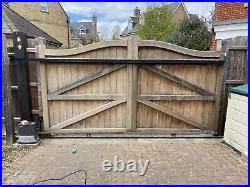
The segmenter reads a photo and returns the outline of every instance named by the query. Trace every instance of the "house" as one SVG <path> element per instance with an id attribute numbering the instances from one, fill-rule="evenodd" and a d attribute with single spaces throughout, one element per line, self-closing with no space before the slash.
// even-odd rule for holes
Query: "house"
<path id="1" fill-rule="evenodd" d="M 13 47 L 12 33 L 17 31 L 25 33 L 28 37 L 29 38 L 34 42 L 34 38 L 38 37 L 42 37 L 45 38 L 46 42 L 47 48 L 55 48 L 59 47 L 63 44 L 57 40 L 36 26 L 17 13 L 11 9 L 4 3 L 2 3 L 2 33 L 6 35 L 7 45 L 7 47 Z"/>
<path id="2" fill-rule="evenodd" d="M 240 2 L 216 2 L 215 4 L 215 8 L 212 26 L 213 24 L 213 36 L 211 42 L 211 50 L 220 50 L 221 48 L 221 42 L 226 39 L 233 38 L 239 36 L 248 36 L 248 3 Z"/>
<path id="3" fill-rule="evenodd" d="M 92 22 L 70 22 L 70 43 L 71 47 L 79 47 L 86 44 L 94 42 L 99 40 L 97 29 L 97 17 L 94 15 L 92 19 Z"/>
<path id="4" fill-rule="evenodd" d="M 63 48 L 68 48 L 69 46 L 69 18 L 60 3 L 56 2 L 9 2 L 8 5 L 10 9 L 11 9 L 37 27 L 42 30 L 49 35 L 54 38 L 61 43 Z"/>
<path id="5" fill-rule="evenodd" d="M 134 16 L 131 16 L 128 21 L 128 25 L 126 27 L 122 32 L 120 36 L 121 37 L 126 37 L 130 35 L 136 35 L 138 30 L 138 27 L 140 19 L 141 13 L 140 15 L 140 10 L 137 6 L 134 10 Z"/>
<path id="6" fill-rule="evenodd" d="M 170 3 L 172 4 L 168 4 L 168 6 L 172 16 L 172 19 L 177 23 L 179 23 L 185 19 L 187 19 L 191 16 L 188 13 L 184 3 Z M 130 35 L 136 35 L 138 30 L 138 27 L 140 19 L 141 13 L 140 15 L 140 10 L 137 6 L 134 10 L 134 15 L 130 17 L 128 21 L 128 25 L 122 32 L 120 36 L 121 37 L 126 37 Z"/>

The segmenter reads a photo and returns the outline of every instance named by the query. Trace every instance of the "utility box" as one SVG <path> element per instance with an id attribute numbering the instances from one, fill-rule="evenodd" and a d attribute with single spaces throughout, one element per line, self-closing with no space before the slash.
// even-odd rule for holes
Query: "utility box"
<path id="1" fill-rule="evenodd" d="M 230 89 L 226 119 L 225 129 L 224 136 L 224 141 L 239 151 L 246 156 L 248 156 L 248 86 L 246 83 L 246 85 L 235 87 Z"/>
<path id="2" fill-rule="evenodd" d="M 17 128 L 18 134 L 18 143 L 24 144 L 28 144 L 37 143 L 39 140 L 37 129 L 36 123 L 34 122 L 29 122 L 26 124 L 21 124 L 23 123 L 18 124 Z"/>

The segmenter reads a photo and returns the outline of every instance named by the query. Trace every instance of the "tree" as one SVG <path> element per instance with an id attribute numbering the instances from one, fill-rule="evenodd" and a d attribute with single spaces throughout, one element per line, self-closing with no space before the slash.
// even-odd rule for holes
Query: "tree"
<path id="1" fill-rule="evenodd" d="M 82 36 L 79 36 L 79 38 L 75 40 L 74 39 L 71 43 L 71 48 L 76 48 L 84 46 L 92 43 L 95 42 L 93 39 L 88 39 Z"/>
<path id="2" fill-rule="evenodd" d="M 112 30 L 112 39 L 115 40 L 120 38 L 120 35 L 121 29 L 119 25 L 115 25 Z"/>
<path id="3" fill-rule="evenodd" d="M 152 5 L 148 7 L 147 8 L 145 13 L 143 13 L 142 22 L 139 26 L 138 31 L 139 36 L 143 39 L 152 40 L 162 40 L 162 41 L 169 37 L 175 28 L 176 24 L 172 21 L 170 12 L 167 4 L 160 4 L 162 5 L 154 6 Z"/>
<path id="4" fill-rule="evenodd" d="M 179 24 L 176 29 L 172 36 L 166 39 L 165 41 L 171 43 L 187 48 L 198 50 L 208 50 L 210 49 L 210 45 L 211 33 L 208 29 L 208 24 L 207 20 L 203 18 L 199 18 L 198 16 L 194 15 L 190 15 L 190 19 L 186 19 Z"/>
<path id="5" fill-rule="evenodd" d="M 103 33 L 99 33 L 99 41 L 105 41 L 105 38 Z"/>

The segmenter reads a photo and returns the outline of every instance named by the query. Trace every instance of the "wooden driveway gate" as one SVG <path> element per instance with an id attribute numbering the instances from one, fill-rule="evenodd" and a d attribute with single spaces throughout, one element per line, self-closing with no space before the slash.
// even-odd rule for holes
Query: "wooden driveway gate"
<path id="1" fill-rule="evenodd" d="M 67 49 L 55 50 L 47 49 L 41 44 L 37 48 L 40 65 L 40 77 L 44 125 L 43 130 L 50 133 L 109 133 L 135 131 L 140 132 L 161 132 L 165 133 L 194 132 L 200 132 L 211 131 L 216 133 L 218 128 L 221 93 L 224 83 L 223 76 L 223 61 L 219 60 L 219 54 L 215 52 L 208 52 L 191 50 L 163 42 L 149 41 L 139 41 L 135 35 L 125 40 L 102 42 L 75 49 Z"/>

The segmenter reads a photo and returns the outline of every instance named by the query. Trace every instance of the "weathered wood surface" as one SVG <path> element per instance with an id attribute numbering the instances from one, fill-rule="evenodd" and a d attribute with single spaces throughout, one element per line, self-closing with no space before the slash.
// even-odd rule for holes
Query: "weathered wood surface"
<path id="1" fill-rule="evenodd" d="M 153 48 L 158 50 L 162 50 L 169 51 L 167 55 L 171 55 L 169 56 L 170 58 L 172 54 L 173 59 L 177 57 L 173 54 L 185 55 L 190 56 L 193 58 L 216 58 L 220 57 L 220 53 L 215 51 L 211 52 L 212 51 L 201 51 L 193 50 L 182 47 L 169 43 L 158 41 L 139 41 L 139 46 L 143 48 L 144 48 L 145 52 L 146 50 L 150 50 Z"/>
<path id="2" fill-rule="evenodd" d="M 10 73 L 10 61 L 8 55 L 6 44 L 6 36 L 2 34 L 2 82 L 2 118 L 4 115 L 4 120 L 2 120 L 2 135 L 6 135 L 7 144 L 10 145 L 12 145 L 15 141 L 15 133 L 14 118 L 12 102 L 11 86 Z"/>
<path id="3" fill-rule="evenodd" d="M 93 109 L 83 113 L 77 116 L 60 123 L 50 128 L 53 130 L 54 129 L 59 130 L 63 128 L 68 126 L 85 119 L 99 113 L 111 108 L 124 102 L 126 101 L 124 100 L 116 100 L 111 102 L 110 102 L 103 105 L 97 107 Z"/>
<path id="4" fill-rule="evenodd" d="M 138 91 L 137 85 L 138 79 L 137 81 L 138 76 L 137 74 L 138 72 L 137 65 L 133 64 L 128 64 L 127 69 L 128 76 L 127 74 L 128 82 L 127 102 L 127 130 L 130 131 L 134 131 L 136 130 L 136 126 L 137 120 L 136 122 L 137 116 L 136 117 L 137 104 L 137 89 Z M 131 36 L 133 37 L 129 37 L 128 42 L 128 50 L 127 48 L 128 54 L 128 59 L 133 60 L 137 60 L 138 58 L 138 37 L 136 36 Z"/>
<path id="5" fill-rule="evenodd" d="M 207 126 L 202 124 L 198 122 L 196 122 L 196 121 L 185 116 L 166 107 L 164 107 L 160 105 L 150 101 L 148 101 L 144 99 L 140 99 L 139 102 L 150 107 L 159 111 L 168 115 L 184 122 L 189 124 L 190 125 L 194 126 L 195 128 L 199 128 L 203 130 L 208 129 L 208 127 L 205 127 Z"/>
<path id="6" fill-rule="evenodd" d="M 49 129 L 49 114 L 48 112 L 49 108 L 48 110 L 47 91 L 47 82 L 46 73 L 47 75 L 46 70 L 47 72 L 46 68 L 46 64 L 41 64 L 39 70 L 40 68 L 40 73 L 41 89 L 42 104 L 43 112 L 43 128 L 41 128 L 45 131 L 48 131 Z"/>
<path id="7" fill-rule="evenodd" d="M 97 43 L 75 49 L 44 49 L 41 45 L 29 46 L 27 50 L 29 61 L 29 72 L 32 119 L 39 123 L 39 114 L 42 115 L 41 91 L 39 91 L 41 87 L 38 64 L 34 57 L 49 59 L 45 66 L 47 86 L 47 101 L 48 115 L 47 130 L 54 126 L 74 117 L 116 100 L 125 100 L 125 102 L 66 127 L 60 130 L 66 132 L 84 132 L 84 129 L 125 129 L 131 131 L 139 129 L 171 129 L 192 130 L 196 127 L 143 104 L 137 101 L 145 100 L 167 108 L 199 123 L 214 131 L 221 130 L 218 126 L 218 106 L 224 105 L 224 109 L 227 105 L 227 95 L 229 87 L 239 85 L 247 82 L 248 62 L 247 40 L 243 38 L 229 39 L 225 52 L 227 52 L 226 61 L 227 72 L 225 94 L 221 96 L 226 99 L 220 102 L 220 90 L 224 90 L 220 78 L 222 63 L 219 52 L 197 51 L 188 49 L 158 41 L 138 41 L 135 37 L 132 39 Z M 11 62 L 10 71 L 12 77 L 11 84 L 14 118 L 15 122 L 20 121 L 20 113 L 17 95 L 18 90 L 15 66 L 12 62 L 14 54 L 9 52 Z M 92 76 L 110 67 L 118 67 L 119 65 L 123 66 L 116 70 L 90 80 L 83 84 L 74 84 L 77 82 Z M 226 113 L 220 109 L 220 116 Z M 137 60 L 134 64 L 130 59 Z"/>
<path id="8" fill-rule="evenodd" d="M 140 100 L 140 98 L 153 101 L 166 100 L 172 101 L 175 100 L 188 101 L 190 100 L 197 101 L 195 100 L 200 101 L 214 101 L 216 100 L 215 96 L 210 96 L 194 95 L 139 95 L 138 97 Z"/>
<path id="9" fill-rule="evenodd" d="M 124 65 L 113 65 L 115 66 L 111 66 L 94 73 L 89 75 L 90 76 L 85 77 L 82 79 L 68 85 L 64 86 L 64 87 L 50 93 L 49 94 L 48 98 L 53 98 L 53 96 L 56 96 L 63 93 L 68 91 L 77 87 L 88 83 L 106 75 L 113 72 L 118 70 L 126 66 Z"/>
<path id="10" fill-rule="evenodd" d="M 79 49 L 61 50 L 45 50 L 45 59 L 42 60 L 46 71 L 45 76 L 47 87 L 47 97 L 44 92 L 43 98 L 48 106 L 48 118 L 45 126 L 46 131 L 52 133 L 101 133 L 131 131 L 150 129 L 171 129 L 188 132 L 195 132 L 198 130 L 215 132 L 218 130 L 217 119 L 215 112 L 220 101 L 219 91 L 221 82 L 218 77 L 219 70 L 223 64 L 219 59 L 219 52 L 199 52 L 159 42 L 145 41 L 140 41 L 134 36 L 125 41 L 107 42 L 100 44 L 94 44 Z M 147 64 L 133 63 L 133 60 L 141 60 L 150 60 L 151 64 L 144 62 Z M 161 63 L 153 64 L 154 60 L 170 60 L 174 60 L 170 63 Z M 100 62 L 97 63 L 87 59 L 106 59 L 103 64 Z M 123 64 L 121 60 L 126 60 L 127 63 Z M 113 61 L 110 64 L 105 61 Z M 48 63 L 45 61 L 48 57 Z M 119 63 L 115 64 L 117 59 Z"/>
<path id="11" fill-rule="evenodd" d="M 41 85 L 40 76 L 41 78 L 40 73 L 40 62 L 38 61 L 36 65 L 37 81 L 37 88 L 38 100 L 39 116 L 42 116 L 43 110 L 42 106 Z M 40 37 L 35 39 L 35 50 L 36 58 L 44 58 L 44 56 L 45 58 L 46 40 Z"/>
<path id="12" fill-rule="evenodd" d="M 143 66 L 141 67 L 149 71 L 150 71 L 159 75 L 176 83 L 188 88 L 195 92 L 199 93 L 203 95 L 207 96 L 214 95 L 208 91 L 201 88 L 183 79 L 179 78 L 178 77 L 166 72 L 159 69 L 155 67 L 151 66 Z"/>
<path id="13" fill-rule="evenodd" d="M 49 56 L 58 56 L 62 57 L 63 56 L 67 56 L 78 55 L 82 53 L 87 53 L 93 51 L 95 51 L 99 49 L 104 50 L 102 49 L 113 47 L 119 47 L 123 48 L 127 47 L 127 40 L 114 40 L 112 41 L 107 41 L 95 43 L 85 46 L 79 48 L 67 49 L 59 49 L 61 50 L 55 49 L 46 49 L 46 55 Z M 120 59 L 123 56 L 119 56 Z M 106 57 L 101 57 L 104 58 Z"/>
<path id="14" fill-rule="evenodd" d="M 127 69 L 126 64 L 111 65 L 103 64 L 90 64 L 92 63 L 78 64 L 52 63 L 47 64 L 45 63 L 47 67 L 47 78 L 48 86 L 48 104 L 50 120 L 49 120 L 50 132 L 60 130 L 65 133 L 68 132 L 85 132 L 84 129 L 93 129 L 97 128 L 102 129 L 110 129 L 114 128 L 118 129 L 126 127 L 126 116 L 125 112 L 126 108 L 127 92 Z M 84 53 L 71 56 L 72 58 L 77 57 L 82 57 L 90 59 L 100 59 L 105 58 L 122 59 L 126 59 L 127 55 L 126 48 L 124 49 L 119 46 L 117 47 L 113 46 L 111 47 L 97 48 Z M 109 130 L 104 131 L 109 133 Z"/>
<path id="15" fill-rule="evenodd" d="M 223 100 L 221 104 L 220 118 L 220 122 L 222 126 L 220 130 L 220 134 L 222 135 L 224 131 L 224 123 L 225 125 L 228 97 L 229 91 L 231 87 L 233 87 L 248 83 L 248 37 L 236 37 L 231 39 L 223 40 L 222 43 L 222 52 L 226 53 L 225 60 L 225 66 L 226 64 L 225 74 L 226 74 L 224 78 L 226 82 L 226 86 L 222 88 L 223 95 L 222 93 Z"/>

